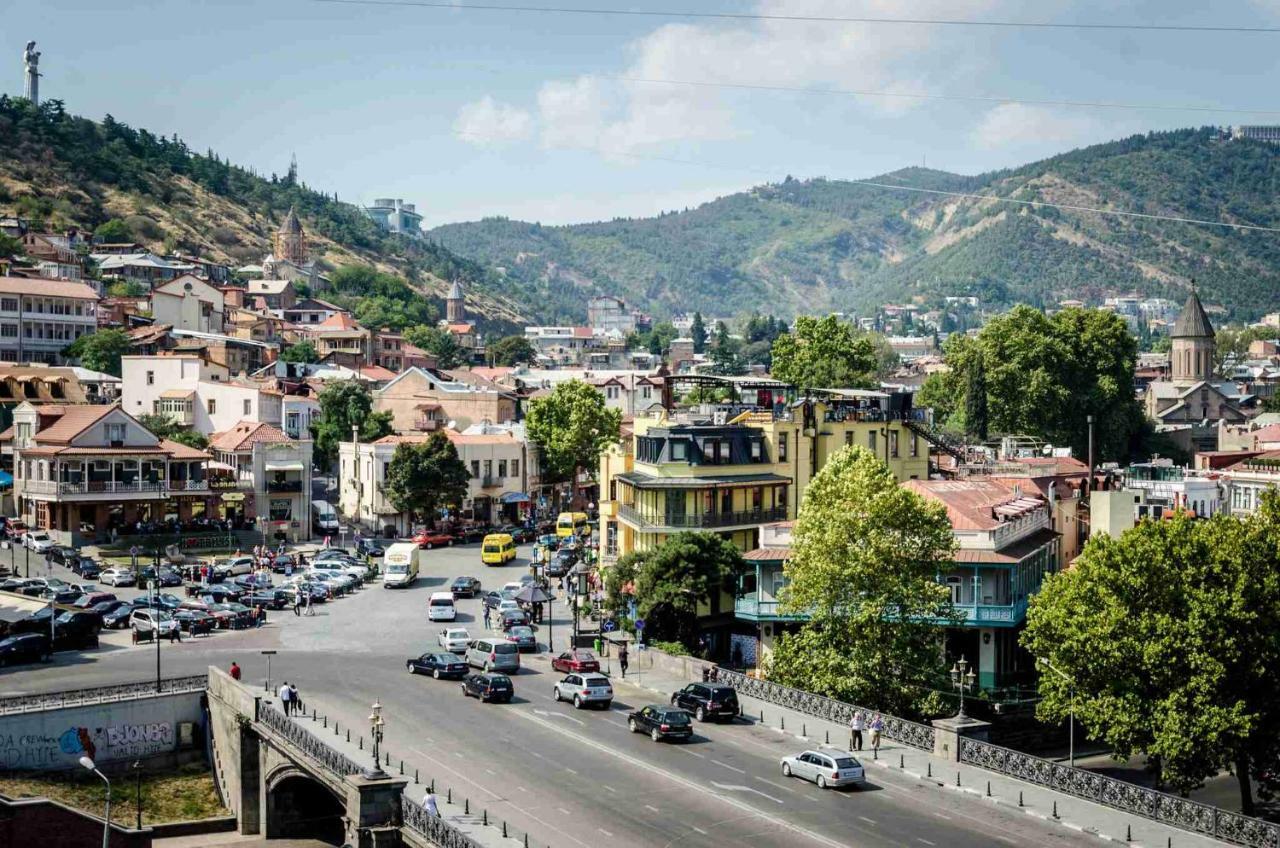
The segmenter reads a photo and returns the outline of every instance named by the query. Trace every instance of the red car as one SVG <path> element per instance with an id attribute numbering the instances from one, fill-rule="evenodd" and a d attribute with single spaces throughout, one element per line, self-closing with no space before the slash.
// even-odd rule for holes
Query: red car
<path id="1" fill-rule="evenodd" d="M 421 548 L 431 549 L 437 547 L 449 546 L 453 541 L 451 536 L 442 532 L 426 530 L 422 530 L 411 539 Z"/>
<path id="2" fill-rule="evenodd" d="M 571 652 L 564 652 L 553 659 L 551 663 L 553 669 L 565 673 L 596 672 L 600 670 L 599 662 L 590 651 L 582 650 L 576 650 Z"/>

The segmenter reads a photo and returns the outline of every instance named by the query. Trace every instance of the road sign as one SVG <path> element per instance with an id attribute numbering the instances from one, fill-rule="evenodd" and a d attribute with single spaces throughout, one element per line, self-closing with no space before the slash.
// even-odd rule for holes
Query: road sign
<path id="1" fill-rule="evenodd" d="M 645 621 L 642 619 L 635 619 L 635 627 L 637 631 L 643 631 L 645 627 Z"/>
<path id="2" fill-rule="evenodd" d="M 614 621 L 610 620 L 603 621 L 602 628 L 603 632 L 612 632 L 616 629 L 616 625 Z"/>

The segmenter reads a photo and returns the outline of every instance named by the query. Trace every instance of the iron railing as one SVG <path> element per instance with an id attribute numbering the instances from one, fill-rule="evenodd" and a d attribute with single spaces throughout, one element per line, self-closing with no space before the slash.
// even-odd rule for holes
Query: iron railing
<path id="1" fill-rule="evenodd" d="M 10 714 L 85 705 L 147 698 L 161 695 L 203 691 L 207 686 L 207 674 L 162 679 L 158 689 L 155 680 L 114 685 L 0 698 L 0 714 Z"/>
<path id="2" fill-rule="evenodd" d="M 849 725 L 855 711 L 871 714 L 877 711 L 752 677 L 722 667 L 717 669 L 717 681 L 731 686 L 742 695 L 754 698 L 828 721 L 844 725 Z M 886 737 L 910 746 L 930 751 L 934 749 L 934 727 L 880 713 L 884 725 L 882 734 Z"/>
<path id="3" fill-rule="evenodd" d="M 281 735 L 303 753 L 338 777 L 343 777 L 360 773 L 364 770 L 348 757 L 324 743 L 317 737 L 266 703 L 259 702 L 258 720 Z"/>
<path id="4" fill-rule="evenodd" d="M 971 738 L 960 737 L 959 761 L 1113 808 L 1136 814 L 1164 824 L 1253 848 L 1277 848 L 1280 844 L 1280 825 L 1221 809 L 1202 803 L 1013 750 Z"/>
<path id="5" fill-rule="evenodd" d="M 646 528 L 659 528 L 666 527 L 695 529 L 759 524 L 787 520 L 787 507 L 778 507 L 739 511 L 714 513 L 670 513 L 641 511 L 630 505 L 622 504 L 619 508 L 619 516 L 628 521 Z"/>
<path id="6" fill-rule="evenodd" d="M 402 801 L 403 817 L 404 825 L 427 837 L 433 844 L 445 848 L 480 848 L 480 843 L 456 828 L 440 817 L 431 815 L 424 807 L 406 797 Z"/>

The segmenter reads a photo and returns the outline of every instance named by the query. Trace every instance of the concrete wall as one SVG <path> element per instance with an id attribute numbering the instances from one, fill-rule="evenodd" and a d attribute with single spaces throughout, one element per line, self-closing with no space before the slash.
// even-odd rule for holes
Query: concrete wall
<path id="1" fill-rule="evenodd" d="M 42 848 L 80 848 L 102 845 L 103 822 L 101 818 L 84 813 L 45 798 L 11 799 L 0 796 L 0 848 L 26 848 L 33 845 Z M 137 832 L 114 823 L 115 810 L 108 844 L 110 848 L 150 848 L 153 834 L 149 827 Z"/>
<path id="2" fill-rule="evenodd" d="M 183 748 L 196 748 L 202 737 L 203 716 L 200 705 L 201 693 L 191 692 L 134 700 L 0 716 L 0 768 L 8 770 L 58 770 L 79 769 L 78 759 L 86 754 L 101 764 L 172 754 Z"/>
<path id="3" fill-rule="evenodd" d="M 252 721 L 256 714 L 256 698 L 248 688 L 236 683 L 221 669 L 209 667 L 208 700 L 215 775 L 222 790 L 224 804 L 239 820 L 239 833 L 256 834 L 260 832 L 263 805 L 258 737 L 242 717 Z"/>

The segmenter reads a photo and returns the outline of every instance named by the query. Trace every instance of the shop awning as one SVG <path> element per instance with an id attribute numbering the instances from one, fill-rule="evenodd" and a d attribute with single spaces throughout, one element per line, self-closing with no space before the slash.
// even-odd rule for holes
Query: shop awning
<path id="1" fill-rule="evenodd" d="M 245 495 L 242 493 L 232 492 L 230 493 L 225 493 L 221 495 L 221 501 L 229 503 L 245 501 Z"/>
<path id="2" fill-rule="evenodd" d="M 304 464 L 300 462 L 273 462 L 267 461 L 264 466 L 266 471 L 304 471 Z"/>
<path id="3" fill-rule="evenodd" d="M 504 504 L 528 502 L 532 499 L 527 493 L 517 492 L 503 493 L 499 498 L 499 501 Z"/>

